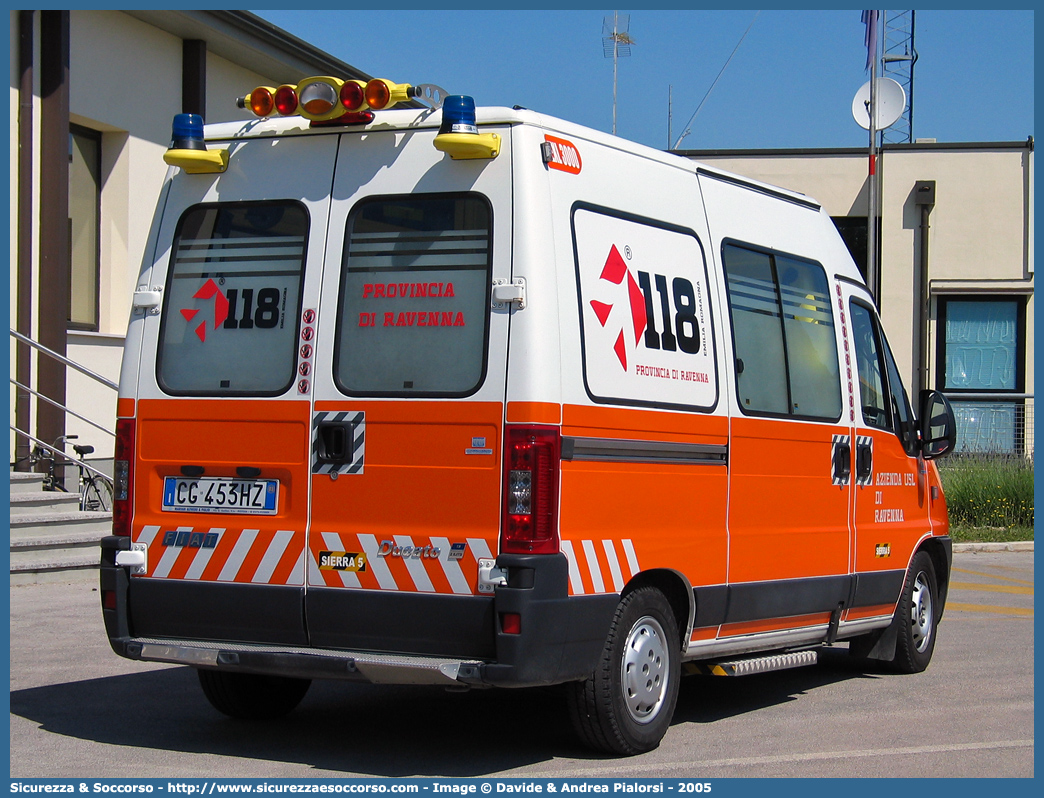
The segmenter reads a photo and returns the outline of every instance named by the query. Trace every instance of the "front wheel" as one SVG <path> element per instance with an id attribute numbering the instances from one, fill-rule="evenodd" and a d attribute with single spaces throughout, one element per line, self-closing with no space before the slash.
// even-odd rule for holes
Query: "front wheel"
<path id="1" fill-rule="evenodd" d="M 261 675 L 205 669 L 198 669 L 197 673 L 205 696 L 215 709 L 233 718 L 252 720 L 276 719 L 285 716 L 298 705 L 309 688 L 311 680 L 288 677 Z"/>
<path id="2" fill-rule="evenodd" d="M 618 605 L 601 657 L 593 674 L 584 681 L 569 686 L 569 704 L 573 725 L 582 741 L 591 747 L 616 754 L 631 755 L 646 752 L 657 747 L 670 725 L 677 699 L 680 676 L 680 637 L 672 609 L 663 594 L 655 588 L 644 587 L 626 595 Z"/>
<path id="3" fill-rule="evenodd" d="M 897 606 L 894 622 L 897 626 L 896 648 L 892 664 L 901 673 L 917 673 L 925 670 L 931 660 L 935 646 L 939 607 L 936 575 L 930 554 L 921 550 L 914 557 L 907 573 L 902 595 Z"/>

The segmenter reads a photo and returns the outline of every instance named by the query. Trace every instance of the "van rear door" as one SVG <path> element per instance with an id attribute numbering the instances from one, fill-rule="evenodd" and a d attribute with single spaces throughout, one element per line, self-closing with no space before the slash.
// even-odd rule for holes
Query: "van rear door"
<path id="1" fill-rule="evenodd" d="M 310 643 L 324 647 L 470 656 L 492 655 L 493 640 L 492 602 L 478 590 L 479 560 L 496 557 L 500 525 L 501 435 L 504 408 L 509 307 L 491 308 L 491 284 L 511 277 L 511 158 L 509 130 L 502 128 L 503 148 L 495 160 L 454 160 L 433 148 L 434 130 L 348 133 L 342 139 L 334 181 L 326 272 L 319 316 L 311 442 L 312 508 L 307 557 L 307 614 Z"/>
<path id="2" fill-rule="evenodd" d="M 337 139 L 333 134 L 244 140 L 232 143 L 229 169 L 222 176 L 174 173 L 147 287 L 163 291 L 160 312 L 145 317 L 136 407 L 133 542 L 147 546 L 147 572 L 130 580 L 131 625 L 135 635 L 305 644 L 303 612 L 305 538 L 308 507 L 308 443 L 311 396 L 297 375 L 306 361 L 300 342 L 318 303 L 329 203 L 325 189 L 332 177 Z"/>

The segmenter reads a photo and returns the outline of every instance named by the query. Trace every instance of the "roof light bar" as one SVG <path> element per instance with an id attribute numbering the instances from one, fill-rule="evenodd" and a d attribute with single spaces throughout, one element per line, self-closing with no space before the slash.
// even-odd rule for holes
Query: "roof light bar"
<path id="1" fill-rule="evenodd" d="M 388 109 L 400 103 L 416 99 L 434 108 L 439 108 L 446 91 L 429 83 L 418 86 L 381 79 L 373 79 L 366 83 L 327 76 L 314 76 L 303 79 L 295 85 L 285 84 L 277 89 L 263 86 L 256 88 L 236 102 L 239 107 L 248 109 L 257 116 L 264 117 L 277 113 L 283 116 L 299 115 L 313 123 L 363 123 L 373 120 L 367 112 Z"/>

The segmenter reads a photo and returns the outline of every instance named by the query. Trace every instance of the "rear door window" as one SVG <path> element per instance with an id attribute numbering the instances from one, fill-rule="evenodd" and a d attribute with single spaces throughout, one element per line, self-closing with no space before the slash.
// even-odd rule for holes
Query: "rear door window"
<path id="1" fill-rule="evenodd" d="M 475 194 L 376 197 L 362 201 L 349 216 L 342 272 L 338 330 L 334 358 L 334 378 L 339 389 L 347 395 L 384 396 L 465 396 L 476 392 L 485 376 L 491 287 L 492 213 L 487 199 Z"/>
<path id="2" fill-rule="evenodd" d="M 157 368 L 158 385 L 167 393 L 175 395 L 230 396 L 267 396 L 283 394 L 294 380 L 301 295 L 309 217 L 302 203 L 292 201 L 196 205 L 187 209 L 177 225 L 164 299 Z"/>

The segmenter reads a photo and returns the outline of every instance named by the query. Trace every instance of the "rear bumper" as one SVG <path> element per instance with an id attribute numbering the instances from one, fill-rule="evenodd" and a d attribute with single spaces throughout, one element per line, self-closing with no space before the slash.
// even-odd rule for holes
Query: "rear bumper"
<path id="1" fill-rule="evenodd" d="M 127 538 L 111 537 L 103 539 L 100 575 L 105 626 L 112 650 L 127 658 L 254 673 L 400 684 L 427 684 L 518 687 L 551 684 L 582 679 L 592 673 L 602 650 L 619 595 L 569 597 L 567 565 L 564 555 L 500 555 L 496 564 L 508 573 L 508 586 L 497 587 L 493 598 L 441 596 L 410 593 L 380 594 L 374 591 L 234 585 L 130 577 L 126 568 L 115 566 L 115 553 L 129 545 Z M 499 623 L 503 613 L 517 613 L 521 619 L 520 634 L 504 634 Z"/>

